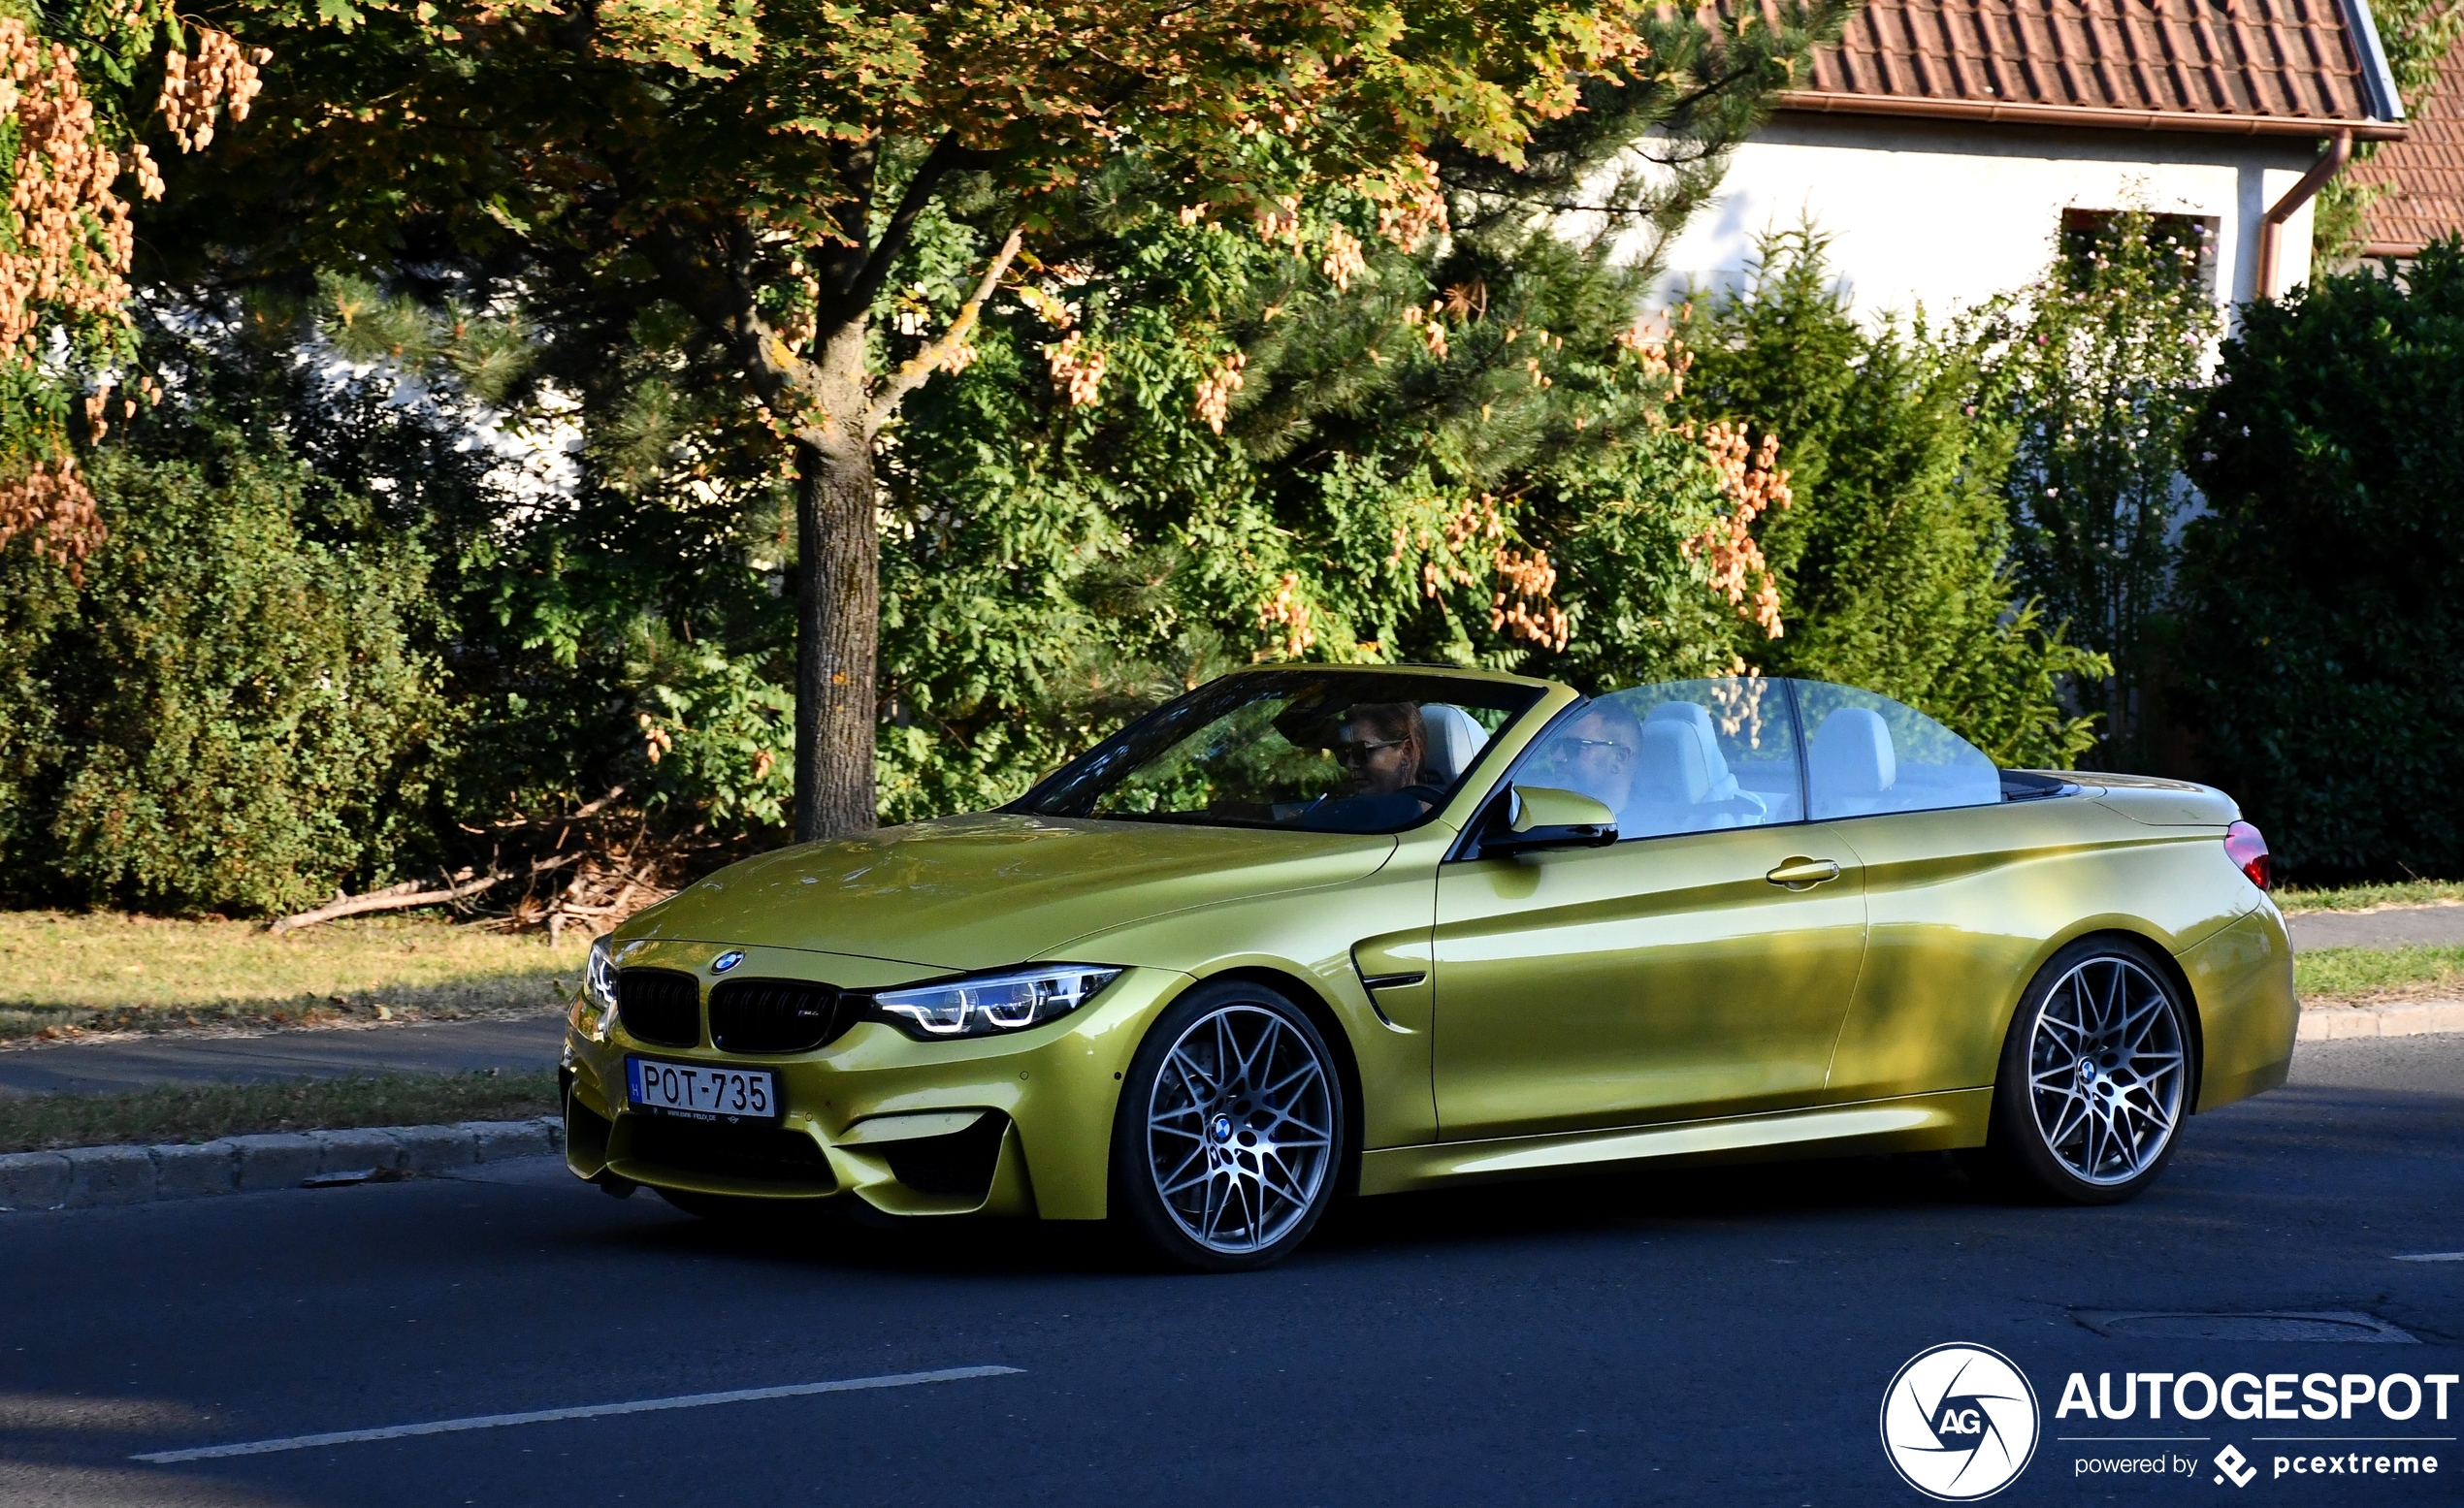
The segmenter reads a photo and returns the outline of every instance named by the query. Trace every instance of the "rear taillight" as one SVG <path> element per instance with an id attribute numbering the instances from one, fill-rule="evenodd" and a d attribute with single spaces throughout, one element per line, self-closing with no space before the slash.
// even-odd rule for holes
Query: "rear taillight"
<path id="1" fill-rule="evenodd" d="M 2228 828 L 2223 842 L 2228 856 L 2261 891 L 2271 888 L 2271 858 L 2266 841 L 2255 826 L 2246 821 L 2235 821 Z"/>

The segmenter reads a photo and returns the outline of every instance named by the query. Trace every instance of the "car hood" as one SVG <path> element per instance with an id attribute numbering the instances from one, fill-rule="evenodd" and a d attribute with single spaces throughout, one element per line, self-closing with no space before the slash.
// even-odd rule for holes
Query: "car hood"
<path id="1" fill-rule="evenodd" d="M 996 813 L 936 819 L 852 838 L 791 847 L 732 865 L 640 914 L 617 930 L 619 942 L 663 941 L 794 948 L 858 955 L 959 972 L 1041 958 L 1090 933 L 1221 901 L 1351 882 L 1377 871 L 1394 851 L 1395 838 L 1050 818 Z"/>

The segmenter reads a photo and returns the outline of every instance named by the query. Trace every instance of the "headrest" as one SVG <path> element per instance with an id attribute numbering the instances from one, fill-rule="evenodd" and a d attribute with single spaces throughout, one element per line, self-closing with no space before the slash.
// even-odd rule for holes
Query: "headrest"
<path id="1" fill-rule="evenodd" d="M 1896 757 L 1889 728 L 1880 716 L 1868 708 L 1841 707 L 1829 714 L 1816 733 L 1810 749 L 1810 772 L 1818 799 L 1836 801 L 1874 797 L 1891 788 L 1896 782 Z"/>
<path id="2" fill-rule="evenodd" d="M 1710 799 L 1722 799 L 1736 793 L 1734 780 L 1728 767 L 1707 709 L 1698 703 L 1678 701 L 1662 703 L 1651 708 L 1645 719 L 1646 723 L 1667 722 L 1687 728 L 1700 746 L 1710 781 Z"/>
<path id="3" fill-rule="evenodd" d="M 1637 754 L 1632 795 L 1637 801 L 1665 804 L 1691 805 L 1709 799 L 1713 776 L 1700 743 L 1687 723 L 1667 720 L 1651 720 L 1644 722 Z"/>
<path id="4" fill-rule="evenodd" d="M 1467 772 L 1487 742 L 1487 735 L 1468 714 L 1458 707 L 1441 703 L 1422 703 L 1421 710 L 1427 740 L 1422 772 L 1422 782 L 1435 786 L 1448 786 Z"/>

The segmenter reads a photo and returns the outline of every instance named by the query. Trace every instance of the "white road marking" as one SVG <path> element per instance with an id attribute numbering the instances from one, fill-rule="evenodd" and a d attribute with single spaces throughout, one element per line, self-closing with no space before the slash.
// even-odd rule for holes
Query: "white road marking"
<path id="1" fill-rule="evenodd" d="M 2464 1251 L 2457 1252 L 2430 1253 L 2394 1256 L 2393 1260 L 2412 1262 L 2464 1262 Z"/>
<path id="2" fill-rule="evenodd" d="M 474 1417 L 136 1455 L 131 1459 L 151 1463 L 173 1463 L 282 1452 L 414 1436 L 847 1392 L 909 1386 L 1020 1374 L 1021 1367 L 983 1365 L 612 1403 Z"/>

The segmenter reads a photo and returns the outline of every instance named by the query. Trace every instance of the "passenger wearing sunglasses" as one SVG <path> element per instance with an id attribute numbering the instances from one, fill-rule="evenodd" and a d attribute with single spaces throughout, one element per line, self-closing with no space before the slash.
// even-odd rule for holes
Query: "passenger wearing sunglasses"
<path id="1" fill-rule="evenodd" d="M 1345 771 L 1343 792 L 1320 797 L 1302 814 L 1300 825 L 1333 831 L 1385 831 L 1414 822 L 1443 797 L 1443 791 L 1423 782 L 1428 735 L 1421 711 L 1415 702 L 1354 705 L 1345 715 L 1328 753 Z"/>

